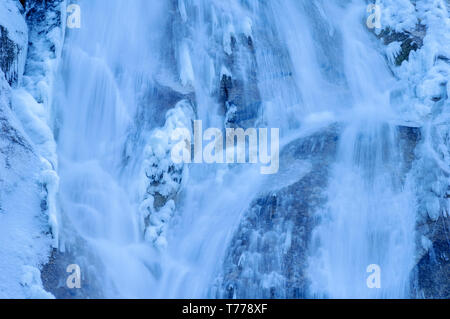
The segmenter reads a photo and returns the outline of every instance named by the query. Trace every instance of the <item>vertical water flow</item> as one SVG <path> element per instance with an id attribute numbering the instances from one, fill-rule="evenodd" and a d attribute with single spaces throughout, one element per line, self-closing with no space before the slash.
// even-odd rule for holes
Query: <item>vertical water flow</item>
<path id="1" fill-rule="evenodd" d="M 312 294 L 316 297 L 345 298 L 400 298 L 408 296 L 409 275 L 413 265 L 414 243 L 413 195 L 403 183 L 397 174 L 401 169 L 395 134 L 395 127 L 370 120 L 360 120 L 349 124 L 342 134 L 337 159 L 334 165 L 327 192 L 328 200 L 321 217 L 321 224 L 315 231 L 313 237 L 314 256 L 310 261 L 310 272 L 312 283 Z M 380 288 L 368 288 L 367 279 L 374 270 L 380 270 Z M 378 265 L 373 268 L 368 269 L 369 265 Z"/>
<path id="2" fill-rule="evenodd" d="M 221 269 L 224 253 L 241 216 L 261 189 L 263 178 L 256 166 L 190 164 L 188 183 L 177 199 L 177 210 L 167 236 L 168 246 L 163 252 L 144 242 L 137 220 L 140 200 L 134 191 L 140 165 L 126 165 L 123 149 L 130 131 L 143 133 L 150 125 L 137 116 L 137 111 L 154 106 L 148 97 L 155 78 L 181 83 L 173 85 L 182 89 L 177 95 L 195 95 L 196 114 L 206 127 L 222 127 L 224 122 L 217 91 L 219 74 L 229 71 L 223 66 L 233 64 L 238 77 L 249 73 L 257 77 L 243 81 L 257 81 L 257 89 L 246 91 L 250 98 L 261 104 L 261 116 L 255 124 L 280 128 L 282 135 L 287 135 L 308 124 L 304 119 L 315 118 L 340 121 L 342 129 L 337 157 L 329 175 L 328 201 L 320 216 L 322 220 L 312 236 L 309 276 L 312 297 L 401 297 L 406 295 L 408 278 L 413 256 L 414 228 L 413 197 L 400 174 L 401 159 L 395 125 L 391 124 L 396 115 L 389 105 L 389 88 L 393 80 L 363 25 L 365 7 L 357 1 L 280 1 L 234 0 L 229 2 L 196 0 L 191 1 L 139 0 L 131 1 L 81 0 L 82 28 L 69 31 L 61 69 L 61 94 L 56 97 L 61 122 L 57 133 L 60 163 L 60 196 L 63 233 L 61 246 L 78 258 L 81 265 L 90 271 L 97 284 L 87 295 L 110 297 L 213 297 L 214 278 Z M 251 31 L 256 70 L 243 51 L 230 55 L 232 34 L 236 42 Z M 381 289 L 368 289 L 366 267 L 374 263 L 381 267 Z M 178 66 L 179 79 L 167 79 Z M 175 13 L 177 22 L 166 23 Z"/>
<path id="3" fill-rule="evenodd" d="M 409 278 L 414 256 L 414 195 L 402 177 L 402 168 L 401 151 L 397 134 L 397 127 L 393 124 L 395 116 L 389 100 L 389 88 L 393 85 L 393 81 L 380 54 L 373 49 L 368 33 L 362 26 L 364 7 L 350 3 L 341 8 L 333 7 L 336 30 L 342 35 L 342 53 L 345 81 L 348 87 L 350 97 L 347 102 L 351 108 L 347 113 L 343 113 L 343 130 L 340 137 L 336 162 L 333 164 L 327 193 L 328 201 L 320 215 L 321 219 L 320 225 L 315 229 L 312 239 L 312 256 L 309 261 L 312 297 L 349 298 L 399 298 L 408 296 Z M 367 279 L 375 269 L 380 271 L 380 288 L 368 288 Z M 369 265 L 377 266 L 368 269 Z"/>
<path id="4" fill-rule="evenodd" d="M 189 166 L 189 180 L 177 205 L 177 221 L 171 230 L 168 240 L 168 247 L 161 257 L 163 267 L 154 296 L 169 298 L 194 298 L 215 297 L 211 288 L 214 284 L 214 280 L 223 263 L 223 256 L 230 238 L 238 223 L 241 215 L 248 206 L 257 191 L 260 177 L 258 168 L 249 165 L 229 167 L 225 165 L 195 164 Z M 191 83 L 195 92 L 197 118 L 202 121 L 204 130 L 210 127 L 224 128 L 224 117 L 217 111 L 222 107 L 218 101 L 217 93 L 220 77 L 226 63 L 223 52 L 222 39 L 226 39 L 228 28 L 238 28 L 244 20 L 239 1 L 231 1 L 224 5 L 222 1 L 178 1 L 178 9 L 189 32 L 178 44 L 183 51 L 188 47 L 189 64 L 181 67 L 192 66 Z M 233 65 L 244 72 L 247 65 L 238 60 Z"/>
<path id="5" fill-rule="evenodd" d="M 284 16 L 278 14 L 289 13 L 290 22 L 295 23 L 297 17 L 289 12 L 296 2 L 286 1 L 291 5 L 286 7 L 275 1 L 249 1 L 233 0 L 228 2 L 199 0 L 190 2 L 180 0 L 177 8 L 187 16 L 184 21 L 191 33 L 179 45 L 185 47 L 187 42 L 191 44 L 189 53 L 192 66 L 192 82 L 195 91 L 197 115 L 206 127 L 224 127 L 224 116 L 217 116 L 217 110 L 224 106 L 218 105 L 217 88 L 211 88 L 210 83 L 217 83 L 226 67 L 237 84 L 237 100 L 257 102 L 241 103 L 239 107 L 250 108 L 260 103 L 260 118 L 256 116 L 254 125 L 280 128 L 281 134 L 289 134 L 291 129 L 298 128 L 301 117 L 305 113 L 301 103 L 299 89 L 292 77 L 292 62 L 289 58 L 289 53 L 283 41 L 291 36 L 292 31 L 280 38 L 280 32 L 287 31 L 292 25 L 282 25 L 279 30 L 275 22 L 283 23 Z M 222 295 L 215 290 L 215 279 L 222 269 L 224 254 L 242 216 L 246 212 L 258 193 L 268 191 L 261 185 L 272 185 L 270 178 L 260 175 L 258 167 L 243 165 L 218 166 L 207 164 L 190 165 L 188 186 L 183 190 L 183 196 L 178 208 L 178 223 L 171 231 L 168 248 L 163 257 L 163 268 L 157 291 L 157 297 L 193 298 Z M 308 68 L 301 73 L 303 77 L 302 85 L 308 82 L 308 71 L 313 79 L 309 81 L 310 86 L 304 88 L 304 94 L 311 93 L 314 97 L 305 97 L 309 106 L 315 101 L 323 100 L 319 95 L 321 80 L 312 51 L 307 46 L 303 61 Z M 295 26 L 312 47 L 312 39 L 305 21 Z M 248 41 L 253 41 L 249 49 Z M 239 88 L 239 80 L 244 88 Z"/>
<path id="6" fill-rule="evenodd" d="M 156 66 L 154 51 L 158 43 L 158 33 L 163 27 L 162 14 L 164 5 L 162 1 L 134 0 L 132 5 L 124 1 L 99 1 L 80 1 L 82 20 L 82 28 L 70 30 L 65 47 L 61 72 L 61 92 L 57 97 L 60 120 L 59 131 L 57 135 L 60 161 L 60 197 L 63 234 L 60 246 L 74 256 L 73 262 L 79 263 L 84 276 L 90 276 L 86 282 L 92 285 L 84 291 L 88 296 L 121 297 L 144 297 L 149 295 L 153 278 L 151 266 L 148 261 L 153 253 L 147 246 L 140 244 L 142 236 L 139 232 L 135 203 L 131 194 L 127 192 L 135 175 L 120 176 L 124 165 L 123 146 L 145 83 L 149 82 Z"/>

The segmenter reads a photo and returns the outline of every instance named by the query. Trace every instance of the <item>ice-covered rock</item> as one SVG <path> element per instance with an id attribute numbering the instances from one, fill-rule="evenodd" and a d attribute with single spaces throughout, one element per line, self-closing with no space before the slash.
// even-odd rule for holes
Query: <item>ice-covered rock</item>
<path id="1" fill-rule="evenodd" d="M 21 82 L 24 71 L 27 54 L 28 36 L 27 26 L 23 17 L 20 11 L 21 7 L 21 4 L 14 0 L 4 0 L 0 6 L 0 68 L 4 73 L 5 78 L 11 86 L 16 86 Z"/>
<path id="2" fill-rule="evenodd" d="M 42 185 L 40 181 L 40 176 L 43 166 L 32 143 L 22 129 L 22 125 L 10 108 L 11 89 L 2 71 L 0 73 L 0 217 L 0 298 L 40 298 L 46 295 L 39 283 L 39 275 L 34 271 L 33 278 L 26 287 L 21 284 L 22 274 L 22 266 L 29 266 L 37 270 L 46 262 L 50 253 L 51 241 L 50 229 L 48 225 L 48 217 L 41 207 L 41 198 Z"/>
<path id="3" fill-rule="evenodd" d="M 450 294 L 450 264 L 448 256 L 450 241 L 445 234 L 449 227 L 448 211 L 448 198 L 446 192 L 450 184 L 450 142 L 448 137 L 450 133 L 449 93 L 450 59 L 450 21 L 447 1 L 435 0 L 431 1 L 419 0 L 415 1 L 405 0 L 400 1 L 376 0 L 381 5 L 385 30 L 381 34 L 386 43 L 391 43 L 388 48 L 388 52 L 396 54 L 395 63 L 398 67 L 392 67 L 394 74 L 399 78 L 401 86 L 397 92 L 403 97 L 399 101 L 396 97 L 395 102 L 400 102 L 398 107 L 404 118 L 421 123 L 422 127 L 422 142 L 415 151 L 416 159 L 412 164 L 411 177 L 414 181 L 418 199 L 416 253 L 417 265 L 414 272 L 413 288 L 412 295 L 417 297 L 434 298 L 448 298 Z M 393 41 L 401 41 L 401 52 L 397 54 L 398 48 Z"/>
<path id="4" fill-rule="evenodd" d="M 23 274 L 20 282 L 26 291 L 26 298 L 33 299 L 54 299 L 55 297 L 50 293 L 44 290 L 42 283 L 40 270 L 31 266 L 22 266 Z"/>
<path id="5" fill-rule="evenodd" d="M 59 234 L 58 225 L 59 221 L 56 197 L 58 189 L 58 177 L 56 172 L 58 168 L 58 161 L 56 153 L 56 144 L 53 132 L 55 125 L 56 113 L 52 108 L 52 99 L 55 74 L 60 60 L 65 33 L 66 0 L 60 0 L 46 1 L 36 0 L 26 2 L 26 21 L 29 29 L 28 44 L 28 54 L 25 67 L 22 88 L 16 90 L 13 94 L 12 106 L 22 123 L 25 131 L 35 146 L 41 159 L 44 164 L 44 168 L 41 176 L 43 190 L 42 195 L 43 208 L 47 213 L 54 238 L 53 246 L 58 248 Z"/>
<path id="6" fill-rule="evenodd" d="M 188 132 L 192 132 L 192 121 L 194 117 L 193 109 L 189 101 L 183 100 L 177 103 L 175 107 L 167 112 L 166 117 L 166 121 L 164 127 L 155 129 L 151 134 L 145 150 L 143 166 L 143 171 L 146 177 L 144 184 L 145 189 L 142 202 L 140 207 L 141 219 L 141 224 L 144 230 L 144 236 L 146 240 L 154 244 L 156 248 L 163 249 L 167 246 L 166 234 L 169 223 L 175 212 L 175 203 L 176 197 L 188 175 L 187 167 L 187 163 L 174 163 L 171 157 L 171 152 L 172 148 L 178 141 L 172 141 L 172 133 L 177 129 L 185 128 Z M 186 146 L 190 149 L 190 142 Z"/>
<path id="7" fill-rule="evenodd" d="M 232 298 L 305 298 L 308 286 L 308 281 L 306 273 L 306 264 L 312 229 L 318 223 L 314 215 L 326 201 L 325 191 L 328 179 L 329 167 L 336 154 L 340 129 L 339 125 L 333 125 L 320 131 L 293 141 L 284 147 L 280 155 L 281 166 L 278 178 L 282 180 L 281 184 L 272 180 L 264 188 L 266 192 L 255 198 L 246 212 L 231 242 L 223 265 L 224 274 L 217 292 L 217 297 Z"/>
<path id="8" fill-rule="evenodd" d="M 62 17 L 64 1 L 51 1 L 29 0 L 25 9 L 18 0 L 5 0 L 0 3 L 0 120 L 2 131 L 0 138 L 0 181 L 2 185 L 0 192 L 0 246 L 0 296 L 18 298 L 49 298 L 54 297 L 43 289 L 39 271 L 48 260 L 52 246 L 57 247 L 58 241 L 56 194 L 58 186 L 56 148 L 51 127 L 51 94 L 52 79 L 62 47 L 63 33 Z M 36 45 L 45 41 L 48 45 Z M 52 11 L 48 8 L 59 8 Z"/>

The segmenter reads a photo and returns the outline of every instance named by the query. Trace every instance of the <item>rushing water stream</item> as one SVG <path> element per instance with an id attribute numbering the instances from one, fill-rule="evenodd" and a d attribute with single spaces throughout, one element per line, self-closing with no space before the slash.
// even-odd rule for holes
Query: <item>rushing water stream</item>
<path id="1" fill-rule="evenodd" d="M 228 244 L 251 200 L 269 183 L 277 184 L 281 176 L 262 177 L 254 166 L 192 164 L 180 198 L 176 203 L 176 216 L 167 236 L 167 247 L 160 251 L 145 241 L 139 219 L 142 150 L 125 157 L 124 150 L 130 145 L 141 150 L 153 129 L 164 124 L 157 119 L 177 102 L 159 98 L 154 92 L 163 85 L 182 97 L 195 96 L 197 118 L 207 127 L 223 127 L 224 119 L 218 100 L 219 76 L 227 59 L 226 35 L 251 30 L 252 55 L 241 49 L 231 62 L 253 89 L 241 92 L 246 99 L 258 99 L 255 125 L 280 128 L 282 139 L 293 139 L 299 131 L 313 124 L 320 127 L 321 123 L 339 122 L 343 128 L 328 183 L 326 206 L 316 211 L 321 221 L 312 233 L 312 245 L 308 260 L 309 297 L 406 297 L 414 253 L 414 199 L 401 175 L 402 162 L 395 123 L 395 111 L 389 100 L 389 93 L 395 82 L 377 48 L 376 40 L 363 23 L 366 11 L 364 1 L 232 0 L 226 5 L 221 1 L 189 0 L 169 1 L 148 0 L 120 1 L 79 1 L 82 11 L 82 28 L 70 31 L 66 40 L 59 80 L 62 91 L 56 98 L 60 120 L 58 133 L 61 217 L 63 221 L 63 248 L 80 256 L 81 269 L 89 268 L 97 283 L 87 295 L 111 297 L 211 297 L 214 280 L 220 272 Z M 383 273 L 382 289 L 368 289 L 366 267 L 371 264 L 379 265 Z M 158 105 L 162 100 L 172 105 Z"/>

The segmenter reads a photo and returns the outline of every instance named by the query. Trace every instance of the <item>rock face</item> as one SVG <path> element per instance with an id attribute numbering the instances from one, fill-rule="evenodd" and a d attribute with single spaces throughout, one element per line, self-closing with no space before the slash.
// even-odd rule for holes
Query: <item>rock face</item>
<path id="1" fill-rule="evenodd" d="M 440 216 L 435 222 L 426 224 L 428 231 L 429 240 L 426 245 L 429 245 L 426 254 L 420 258 L 415 270 L 415 283 L 412 297 L 420 298 L 450 299 L 450 241 L 448 234 L 450 227 L 450 222 L 448 217 Z"/>
<path id="2" fill-rule="evenodd" d="M 411 31 L 397 32 L 388 28 L 382 30 L 382 32 L 377 36 L 382 39 L 385 45 L 388 45 L 395 42 L 400 42 L 400 50 L 396 53 L 395 60 L 395 65 L 400 66 L 404 61 L 408 61 L 411 51 L 415 51 L 421 48 L 423 44 L 423 39 L 426 33 L 426 28 L 424 25 L 418 24 L 415 29 Z"/>
<path id="3" fill-rule="evenodd" d="M 442 175 L 441 169 L 436 165 L 435 161 L 427 156 L 427 152 L 423 148 L 424 134 L 420 128 L 402 126 L 398 128 L 398 135 L 403 152 L 404 172 L 409 174 L 417 186 L 418 210 L 416 242 L 417 252 L 416 265 L 412 272 L 411 291 L 411 298 L 450 298 L 450 238 L 448 234 L 450 227 L 447 202 L 450 195 L 446 174 Z"/>
<path id="4" fill-rule="evenodd" d="M 184 128 L 192 133 L 191 125 L 194 115 L 192 106 L 188 100 L 182 100 L 171 110 L 166 115 L 166 124 L 160 129 L 154 129 L 144 152 L 145 154 L 142 170 L 146 177 L 145 188 L 142 202 L 140 206 L 141 220 L 141 226 L 144 230 L 144 236 L 145 240 L 153 244 L 157 249 L 161 250 L 165 248 L 167 244 L 166 238 L 168 225 L 174 214 L 175 208 L 175 202 L 182 185 L 187 177 L 187 165 L 183 163 L 174 163 L 171 157 L 171 149 L 173 144 L 170 140 L 170 137 L 177 128 Z M 186 148 L 191 146 L 186 140 Z"/>
<path id="5" fill-rule="evenodd" d="M 413 272 L 412 289 L 411 296 L 414 298 L 450 298 L 450 242 L 449 231 L 450 227 L 449 212 L 449 176 L 429 153 L 424 150 L 422 145 L 421 155 L 413 164 L 412 175 L 417 185 L 418 211 L 417 226 L 416 224 L 417 234 L 416 242 L 417 250 L 417 263 Z"/>
<path id="6" fill-rule="evenodd" d="M 61 51 L 63 39 L 61 8 L 65 0 L 45 1 L 41 0 L 29 1 L 5 0 L 0 3 L 0 119 L 1 126 L 0 145 L 0 179 L 2 186 L 0 190 L 0 208 L 1 242 L 6 246 L 0 248 L 0 272 L 7 277 L 0 279 L 0 296 L 26 298 L 50 298 L 54 296 L 44 290 L 40 270 L 48 260 L 52 245 L 57 247 L 57 228 L 55 200 L 58 178 L 55 172 L 57 164 L 53 134 L 47 121 L 51 104 L 51 92 L 53 71 Z"/>
<path id="7" fill-rule="evenodd" d="M 47 109 L 51 109 L 51 104 L 53 80 L 62 51 L 62 47 L 65 34 L 65 22 L 62 20 L 65 15 L 65 0 L 35 0 L 31 1 L 27 1 L 26 20 L 29 27 L 28 52 L 24 75 L 24 86 L 38 103 L 45 105 Z M 47 159 L 56 162 L 56 159 Z"/>
<path id="8" fill-rule="evenodd" d="M 52 293 L 57 299 L 80 299 L 88 297 L 93 298 L 105 298 L 101 293 L 101 287 L 99 287 L 99 281 L 96 277 L 93 269 L 88 267 L 83 269 L 80 280 L 80 288 L 72 289 L 68 288 L 66 280 L 70 274 L 74 272 L 67 272 L 67 267 L 72 264 L 83 265 L 86 261 L 82 254 L 76 251 L 70 251 L 60 252 L 54 248 L 47 262 L 43 266 L 41 272 L 42 283 L 44 288 Z M 89 256 L 90 260 L 95 260 L 97 256 Z M 85 243 L 79 242 L 81 248 Z"/>
<path id="9" fill-rule="evenodd" d="M 24 126 L 13 111 L 11 101 L 13 90 L 21 84 L 27 51 L 27 28 L 20 3 L 16 1 L 7 0 L 0 3 L 0 139 L 0 226 L 2 230 L 0 234 L 0 298 L 48 298 L 53 296 L 43 290 L 39 270 L 46 261 L 50 253 L 51 239 L 46 214 L 40 209 L 43 185 L 40 181 L 40 175 L 43 165 L 32 142 L 24 130 Z"/>
<path id="10" fill-rule="evenodd" d="M 378 34 L 387 46 L 387 52 L 392 71 L 400 81 L 407 101 L 403 109 L 407 110 L 405 116 L 411 116 L 413 120 L 423 123 L 428 128 L 421 131 L 421 142 L 409 157 L 414 154 L 409 177 L 415 186 L 417 202 L 416 229 L 416 265 L 412 274 L 412 285 L 411 298 L 450 298 L 449 254 L 450 242 L 448 235 L 449 223 L 449 200 L 448 196 L 450 183 L 449 174 L 450 169 L 449 114 L 449 92 L 448 77 L 450 73 L 450 42 L 448 36 L 450 27 L 448 13 L 449 1 L 402 1 L 378 0 L 382 10 L 382 29 Z"/>
<path id="11" fill-rule="evenodd" d="M 224 276 L 222 280 L 222 292 L 220 297 L 231 298 L 300 298 L 305 297 L 308 283 L 305 277 L 305 272 L 311 231 L 317 222 L 313 214 L 326 200 L 324 193 L 327 185 L 329 166 L 336 154 L 339 131 L 338 125 L 333 125 L 324 130 L 296 140 L 292 142 L 284 148 L 280 156 L 281 169 L 280 173 L 283 179 L 297 172 L 298 179 L 281 186 L 261 195 L 252 202 L 233 238 L 224 263 Z M 269 181 L 270 185 L 277 185 L 276 181 Z"/>
<path id="12" fill-rule="evenodd" d="M 0 68 L 3 72 L 6 79 L 10 86 L 16 87 L 21 79 L 24 69 L 25 62 L 27 54 L 27 43 L 28 35 L 27 26 L 21 14 L 21 5 L 15 1 L 11 0 L 5 0 L 0 7 Z"/>
<path id="13" fill-rule="evenodd" d="M 258 88 L 257 75 L 258 68 L 255 53 L 253 49 L 253 41 L 251 35 L 240 35 L 230 34 L 230 50 L 225 57 L 226 65 L 231 71 L 222 70 L 221 74 L 220 85 L 219 99 L 226 113 L 226 125 L 229 127 L 252 127 L 257 118 L 260 108 L 261 100 Z M 234 62 L 239 60 L 239 64 Z"/>
<path id="14" fill-rule="evenodd" d="M 8 37 L 8 29 L 0 25 L 0 62 L 1 60 L 0 68 L 4 71 L 6 79 L 10 85 L 17 83 L 19 71 L 18 68 L 19 63 L 18 63 L 17 59 L 22 48 Z"/>
<path id="15" fill-rule="evenodd" d="M 326 195 L 330 166 L 334 163 L 341 129 L 340 125 L 335 124 L 330 127 L 293 141 L 284 148 L 280 156 L 280 176 L 284 183 L 280 185 L 273 179 L 263 189 L 271 189 L 256 198 L 245 213 L 241 222 L 232 240 L 224 261 L 224 275 L 219 279 L 220 285 L 217 296 L 224 298 L 303 298 L 308 297 L 309 282 L 305 272 L 307 268 L 307 261 L 310 254 L 311 232 L 320 222 L 317 212 L 323 207 L 327 200 Z M 410 171 L 416 159 L 415 151 L 422 140 L 421 128 L 414 127 L 398 126 L 396 134 L 403 162 L 401 175 L 405 178 Z M 440 265 L 435 269 L 431 269 L 433 278 L 438 276 Z M 420 277 L 422 281 L 431 274 L 422 273 Z M 446 258 L 446 254 L 441 254 L 442 258 Z"/>

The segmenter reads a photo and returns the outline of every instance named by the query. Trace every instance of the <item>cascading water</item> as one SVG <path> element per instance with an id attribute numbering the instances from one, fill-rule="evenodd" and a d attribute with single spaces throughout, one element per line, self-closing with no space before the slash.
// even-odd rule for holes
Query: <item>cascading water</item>
<path id="1" fill-rule="evenodd" d="M 412 192 L 404 185 L 397 174 L 401 170 L 397 145 L 395 127 L 375 121 L 363 120 L 349 125 L 342 135 L 338 153 L 337 162 L 334 166 L 328 191 L 328 202 L 322 214 L 322 223 L 314 232 L 313 238 L 315 255 L 310 261 L 310 273 L 312 281 L 312 295 L 318 297 L 345 298 L 394 298 L 407 297 L 409 293 L 410 272 L 413 266 L 414 246 L 414 220 L 411 215 L 414 209 Z M 369 265 L 376 265 L 381 272 L 380 289 L 369 289 L 366 280 L 373 270 Z"/>
<path id="2" fill-rule="evenodd" d="M 225 74 L 243 78 L 242 100 L 254 102 L 253 125 L 279 127 L 283 139 L 293 139 L 299 131 L 337 121 L 342 128 L 336 159 L 331 170 L 325 207 L 316 211 L 321 221 L 313 232 L 307 276 L 310 283 L 309 297 L 406 297 L 414 253 L 414 200 L 406 182 L 397 174 L 401 169 L 401 154 L 396 133 L 395 112 L 389 105 L 389 91 L 394 82 L 362 21 L 365 11 L 364 1 L 231 1 L 226 6 L 220 1 L 161 1 L 135 0 L 132 4 L 121 1 L 80 1 L 83 16 L 82 29 L 70 31 L 66 42 L 60 76 L 61 93 L 55 97 L 60 119 L 58 134 L 61 185 L 59 194 L 63 231 L 61 247 L 76 255 L 81 267 L 89 268 L 95 283 L 86 296 L 123 297 L 214 297 L 212 286 L 223 265 L 225 252 L 243 214 L 254 198 L 269 184 L 277 184 L 282 177 L 262 177 L 255 166 L 190 164 L 188 179 L 182 187 L 167 237 L 167 247 L 159 250 L 145 240 L 139 215 L 142 196 L 139 190 L 144 146 L 152 143 L 151 131 L 162 124 L 159 115 L 183 99 L 194 99 L 196 117 L 206 126 L 223 128 L 227 110 L 221 113 L 220 86 Z M 380 265 L 383 275 L 382 290 L 370 290 L 366 285 L 366 267 L 371 264 Z M 250 47 L 247 51 L 241 48 L 230 63 L 229 55 L 240 35 L 245 35 Z M 160 97 L 156 92 L 162 88 L 168 88 L 177 98 Z"/>
<path id="3" fill-rule="evenodd" d="M 91 275 L 102 289 L 98 291 L 88 291 L 87 294 L 109 297 L 144 297 L 149 295 L 153 278 L 147 264 L 148 256 L 152 255 L 151 249 L 142 244 L 142 235 L 139 231 L 137 210 L 131 194 L 127 190 L 131 184 L 133 176 L 130 172 L 125 176 L 121 172 L 123 168 L 123 146 L 134 117 L 136 107 L 143 93 L 139 88 L 149 81 L 157 66 L 155 45 L 158 41 L 160 14 L 164 9 L 164 2 L 135 1 L 132 6 L 122 1 L 84 1 L 81 5 L 83 9 L 83 27 L 69 34 L 61 67 L 62 95 L 58 97 L 61 126 L 58 136 L 61 184 L 60 196 L 63 225 L 66 231 L 63 244 L 81 258 L 80 266 L 89 269 L 94 265 L 94 271 Z M 146 13 L 143 17 L 136 19 L 142 13 Z M 131 32 L 135 41 L 130 40 Z"/>
<path id="4" fill-rule="evenodd" d="M 352 110 L 344 116 L 345 127 L 341 135 L 336 160 L 334 164 L 327 192 L 328 202 L 321 217 L 323 223 L 313 232 L 313 242 L 317 242 L 313 247 L 314 255 L 310 262 L 310 274 L 312 282 L 311 292 L 313 296 L 337 298 L 394 298 L 407 297 L 410 292 L 410 273 L 413 267 L 414 255 L 415 197 L 409 184 L 402 180 L 402 158 L 395 112 L 390 105 L 389 92 L 395 85 L 382 57 L 375 51 L 367 33 L 360 26 L 361 12 L 364 6 L 342 7 L 336 11 L 342 17 L 335 26 L 342 38 L 341 49 L 343 53 L 344 74 L 351 98 L 348 102 Z M 370 265 L 379 266 L 382 274 L 382 289 L 369 289 L 366 280 L 372 270 L 367 270 Z"/>

